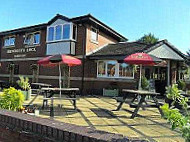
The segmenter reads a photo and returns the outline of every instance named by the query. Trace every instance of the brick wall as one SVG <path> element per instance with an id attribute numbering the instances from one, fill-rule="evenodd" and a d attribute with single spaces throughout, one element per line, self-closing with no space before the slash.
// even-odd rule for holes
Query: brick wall
<path id="1" fill-rule="evenodd" d="M 24 38 L 25 34 L 26 33 L 22 32 L 15 34 L 15 47 L 9 47 L 5 48 L 3 47 L 4 41 L 4 37 L 1 37 L 0 42 L 1 40 L 1 59 L 11 59 L 16 58 L 13 56 L 18 55 L 25 55 L 24 58 L 29 58 L 34 57 L 32 58 L 38 57 L 42 57 L 46 55 L 46 29 L 43 29 L 39 30 L 33 31 L 30 33 L 39 31 L 40 33 L 40 44 L 38 45 L 34 45 L 29 47 L 28 48 L 34 48 L 37 50 L 34 52 L 28 52 L 12 53 L 7 53 L 7 50 L 18 49 L 22 49 L 20 48 L 26 49 L 27 47 L 24 43 Z"/>
<path id="2" fill-rule="evenodd" d="M 82 43 L 86 41 L 86 28 L 83 26 L 77 26 L 77 38 L 76 47 L 75 52 L 76 50 L 76 55 L 82 55 L 83 51 L 84 50 L 84 52 L 85 54 L 85 50 L 84 48 L 83 50 L 83 45 L 85 48 L 85 44 L 87 43 Z"/>
<path id="3" fill-rule="evenodd" d="M 12 142 L 17 142 L 15 141 L 24 142 L 55 142 L 59 141 L 66 142 L 130 142 L 134 141 L 139 142 L 144 140 L 130 140 L 127 138 L 121 135 L 106 132 L 75 125 L 52 120 L 48 119 L 45 119 L 28 115 L 20 113 L 8 111 L 6 110 L 0 110 L 0 139 L 1 141 Z"/>
<path id="4" fill-rule="evenodd" d="M 114 43 L 118 42 L 118 41 L 102 32 L 102 31 L 99 30 L 98 33 L 98 42 L 96 43 L 91 41 L 91 27 L 89 24 L 87 27 L 87 31 L 86 46 L 86 53 L 92 52 L 94 50 L 106 44 L 110 43 Z"/>

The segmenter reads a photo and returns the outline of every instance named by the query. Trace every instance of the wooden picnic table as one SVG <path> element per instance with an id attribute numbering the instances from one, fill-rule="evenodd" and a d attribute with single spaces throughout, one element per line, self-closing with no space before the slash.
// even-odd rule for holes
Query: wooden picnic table
<path id="1" fill-rule="evenodd" d="M 41 83 L 31 83 L 31 85 L 38 86 L 39 90 L 40 89 L 44 87 L 52 87 L 52 85 L 51 84 Z"/>
<path id="2" fill-rule="evenodd" d="M 137 98 L 141 98 L 140 99 L 138 103 L 135 107 L 136 107 L 133 113 L 132 114 L 131 118 L 132 118 L 136 117 L 138 112 L 141 106 L 142 109 L 144 109 L 144 107 L 154 107 L 158 108 L 159 111 L 162 116 L 162 112 L 160 108 L 160 104 L 159 104 L 157 99 L 156 96 L 161 94 L 159 93 L 153 92 L 142 90 L 135 90 L 127 89 L 123 89 L 122 92 L 124 92 L 123 97 L 123 99 L 118 106 L 116 110 L 120 110 L 120 109 L 125 101 L 126 101 L 128 94 L 132 94 L 134 97 L 130 103 L 130 107 L 133 102 L 134 104 L 134 102 Z M 145 99 L 148 95 L 149 96 L 153 99 L 153 103 L 156 105 L 148 105 Z M 146 105 L 143 105 L 143 103 L 146 103 Z"/>
<path id="3" fill-rule="evenodd" d="M 74 107 L 75 111 L 76 109 L 76 100 L 78 100 L 77 95 L 76 95 L 79 90 L 79 88 L 54 88 L 48 87 L 50 88 L 41 88 L 42 92 L 44 92 L 43 104 L 42 108 L 44 108 L 45 103 L 45 101 L 47 106 L 48 100 L 51 100 L 50 109 L 50 116 L 53 117 L 54 115 L 53 100 L 57 99 L 60 100 L 68 100 L 72 101 L 72 103 Z M 65 97 L 61 96 L 61 98 L 59 97 L 54 97 L 54 94 L 59 91 L 60 91 L 61 91 L 63 95 L 65 94 L 69 96 L 70 97 Z M 50 94 L 48 97 L 49 92 Z"/>

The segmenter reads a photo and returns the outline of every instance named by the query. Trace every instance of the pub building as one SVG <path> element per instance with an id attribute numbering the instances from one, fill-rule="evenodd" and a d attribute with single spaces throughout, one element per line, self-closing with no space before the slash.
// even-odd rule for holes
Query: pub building
<path id="1" fill-rule="evenodd" d="M 67 54 L 78 58 L 82 60 L 82 65 L 73 67 L 72 66 L 69 79 L 71 82 L 69 87 L 76 87 L 80 88 L 82 95 L 109 95 L 108 90 L 115 91 L 114 94 L 118 95 L 122 88 L 136 89 L 137 87 L 139 75 L 139 68 L 133 65 L 129 65 L 123 62 L 123 59 L 128 55 L 139 52 L 144 52 L 155 56 L 163 60 L 163 62 L 155 66 L 143 66 L 143 74 L 149 79 L 155 80 L 155 90 L 163 94 L 166 86 L 176 82 L 179 79 L 183 78 L 184 63 L 187 57 L 182 53 L 179 50 L 166 40 L 160 41 L 152 45 L 149 45 L 137 42 L 127 42 L 128 39 L 117 32 L 102 22 L 91 15 L 90 14 L 78 17 L 70 18 L 58 14 L 47 23 L 45 23 L 36 25 L 12 30 L 0 32 L 1 61 L 0 74 L 0 81 L 8 81 L 12 83 L 16 82 L 19 76 L 25 76 L 29 78 L 31 83 L 34 82 L 47 83 L 57 87 L 59 86 L 58 80 L 59 76 L 58 67 L 47 67 L 38 65 L 37 61 L 49 55 L 62 54 Z M 67 88 L 68 74 L 68 68 L 66 65 L 62 65 L 62 86 Z"/>

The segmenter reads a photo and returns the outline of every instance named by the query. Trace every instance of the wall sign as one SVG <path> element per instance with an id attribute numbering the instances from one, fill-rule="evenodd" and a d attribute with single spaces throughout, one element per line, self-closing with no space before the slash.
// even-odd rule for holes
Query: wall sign
<path id="1" fill-rule="evenodd" d="M 7 54 L 18 53 L 25 53 L 32 52 L 36 52 L 36 47 L 31 47 L 33 48 L 29 47 L 31 48 L 25 48 L 13 49 L 9 49 L 7 50 Z"/>

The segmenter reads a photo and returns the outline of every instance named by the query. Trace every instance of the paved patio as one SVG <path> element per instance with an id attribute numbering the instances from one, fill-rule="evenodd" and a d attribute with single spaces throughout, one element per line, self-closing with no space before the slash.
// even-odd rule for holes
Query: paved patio
<path id="1" fill-rule="evenodd" d="M 139 112 L 140 116 L 130 120 L 131 113 L 135 108 L 130 108 L 128 104 L 124 104 L 120 111 L 114 111 L 119 103 L 114 99 L 102 97 L 81 97 L 79 101 L 77 101 L 77 111 L 73 110 L 72 104 L 67 100 L 55 100 L 55 115 L 54 119 L 60 121 L 64 122 L 97 129 L 114 133 L 119 133 L 131 138 L 139 138 L 146 139 L 150 141 L 171 142 L 183 142 L 184 140 L 180 135 L 179 131 L 172 131 L 169 124 L 160 116 L 159 111 L 155 108 L 148 108 L 145 110 L 140 110 Z M 40 111 L 40 117 L 49 118 L 49 108 L 45 108 L 44 110 Z M 33 104 L 38 106 L 42 106 L 42 96 L 38 96 L 36 100 L 35 100 Z M 57 104 L 62 104 L 63 106 L 61 107 Z M 24 102 L 27 104 L 29 101 Z"/>

